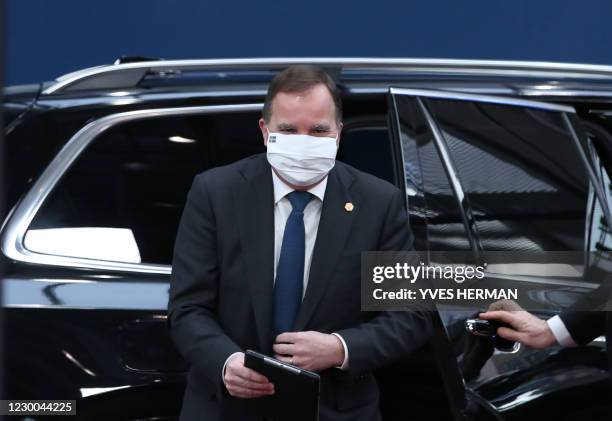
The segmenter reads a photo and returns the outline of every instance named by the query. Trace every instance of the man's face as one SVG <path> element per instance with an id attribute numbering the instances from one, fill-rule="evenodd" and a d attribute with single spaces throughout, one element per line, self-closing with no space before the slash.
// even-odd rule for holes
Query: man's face
<path id="1" fill-rule="evenodd" d="M 319 84 L 303 92 L 279 92 L 272 101 L 270 121 L 266 124 L 262 117 L 258 122 L 266 145 L 269 132 L 274 132 L 286 134 L 303 134 L 322 137 L 337 137 L 339 141 L 342 124 L 337 124 L 335 116 L 335 105 L 332 97 L 325 85 Z"/>

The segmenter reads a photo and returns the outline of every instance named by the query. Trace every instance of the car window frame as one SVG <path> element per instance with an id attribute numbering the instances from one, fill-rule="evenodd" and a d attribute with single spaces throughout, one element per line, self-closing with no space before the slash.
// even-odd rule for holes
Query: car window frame
<path id="1" fill-rule="evenodd" d="M 164 117 L 178 117 L 213 114 L 249 112 L 255 112 L 263 110 L 263 103 L 242 103 L 236 104 L 162 108 L 152 108 L 114 113 L 91 121 L 70 138 L 50 162 L 40 176 L 12 210 L 5 222 L 0 240 L 0 248 L 5 256 L 17 262 L 40 265 L 147 274 L 171 275 L 172 265 L 125 262 L 46 254 L 26 249 L 24 241 L 28 229 L 38 213 L 64 176 L 92 142 L 112 127 L 129 122 Z"/>

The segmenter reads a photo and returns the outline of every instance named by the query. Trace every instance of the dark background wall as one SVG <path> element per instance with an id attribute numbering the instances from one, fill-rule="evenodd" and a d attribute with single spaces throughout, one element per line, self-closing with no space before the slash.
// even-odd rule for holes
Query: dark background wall
<path id="1" fill-rule="evenodd" d="M 294 1 L 168 0 L 7 0 L 8 16 L 7 84 L 18 84 L 51 79 L 79 68 L 111 62 L 120 55 L 147 55 L 168 58 L 265 57 L 280 56 L 348 56 L 470 58 L 582 62 L 612 64 L 612 0 L 434 0 L 412 1 L 407 0 L 345 1 L 323 0 Z"/>

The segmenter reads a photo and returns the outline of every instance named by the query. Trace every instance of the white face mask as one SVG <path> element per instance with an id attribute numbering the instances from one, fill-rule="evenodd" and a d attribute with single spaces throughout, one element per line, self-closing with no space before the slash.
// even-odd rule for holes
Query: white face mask
<path id="1" fill-rule="evenodd" d="M 269 132 L 267 144 L 267 158 L 270 164 L 280 175 L 286 181 L 297 186 L 306 186 L 314 184 L 323 179 L 335 165 L 335 159 L 337 151 L 337 137 L 319 137 L 307 135 L 274 133 Z"/>

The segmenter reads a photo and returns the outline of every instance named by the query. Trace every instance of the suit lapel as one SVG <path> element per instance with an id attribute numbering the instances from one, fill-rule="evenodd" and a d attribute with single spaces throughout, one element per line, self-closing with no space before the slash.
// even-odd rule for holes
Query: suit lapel
<path id="1" fill-rule="evenodd" d="M 263 352 L 269 352 L 272 344 L 271 329 L 272 309 L 274 258 L 274 201 L 271 169 L 264 155 L 256 158 L 243 171 L 243 183 L 234 192 L 235 209 L 237 209 L 242 251 L 246 264 L 246 276 L 254 312 L 260 345 Z"/>
<path id="2" fill-rule="evenodd" d="M 315 242 L 306 292 L 299 311 L 295 325 L 295 331 L 303 330 L 326 291 L 338 259 L 342 252 L 353 222 L 359 209 L 359 204 L 352 202 L 349 190 L 354 178 L 340 165 L 336 165 L 329 175 L 323 202 L 320 219 Z M 354 211 L 347 211 L 345 205 L 350 202 L 355 205 Z"/>

